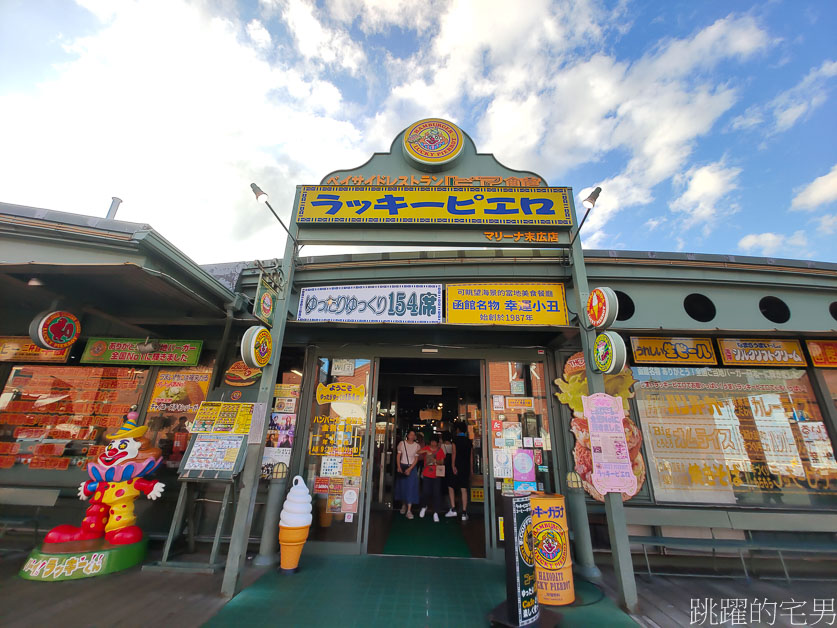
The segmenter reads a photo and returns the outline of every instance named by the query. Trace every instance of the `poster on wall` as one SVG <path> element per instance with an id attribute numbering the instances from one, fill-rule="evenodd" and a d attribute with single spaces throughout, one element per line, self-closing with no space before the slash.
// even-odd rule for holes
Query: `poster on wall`
<path id="1" fill-rule="evenodd" d="M 267 439 L 266 446 L 270 447 L 289 448 L 293 446 L 295 430 L 296 415 L 292 414 L 273 412 L 270 417 L 267 434 Z"/>
<path id="2" fill-rule="evenodd" d="M 495 478 L 512 478 L 512 456 L 508 450 L 504 449 L 493 449 L 493 470 Z"/>
<path id="3" fill-rule="evenodd" d="M 598 501 L 604 501 L 604 497 L 594 486 L 592 480 L 593 468 L 589 424 L 584 415 L 582 396 L 588 396 L 588 388 L 584 356 L 582 352 L 577 352 L 568 358 L 564 365 L 562 376 L 553 382 L 559 389 L 555 396 L 572 411 L 571 429 L 576 439 L 573 451 L 574 469 L 581 477 L 585 491 Z M 624 501 L 634 496 L 643 486 L 646 474 L 645 462 L 641 453 L 642 436 L 637 424 L 630 415 L 629 399 L 634 396 L 633 386 L 635 382 L 631 369 L 626 366 L 618 373 L 604 375 L 604 385 L 606 393 L 621 399 L 625 416 L 622 422 L 633 473 L 637 479 L 636 491 L 632 493 L 622 493 Z"/>
<path id="4" fill-rule="evenodd" d="M 297 320 L 305 322 L 385 323 L 430 324 L 441 324 L 442 296 L 442 284 L 396 284 L 394 285 L 355 285 L 305 288 L 301 290 Z"/>
<path id="5" fill-rule="evenodd" d="M 535 471 L 534 456 L 532 450 L 528 449 L 517 449 L 513 456 L 513 477 L 515 481 L 535 481 Z"/>
<path id="6" fill-rule="evenodd" d="M 582 397 L 584 417 L 588 420 L 589 434 L 592 456 L 592 484 L 601 495 L 611 492 L 618 492 L 632 495 L 636 493 L 637 478 L 633 473 L 623 423 L 624 414 L 621 399 L 602 393 Z"/>
<path id="7" fill-rule="evenodd" d="M 265 447 L 262 461 L 261 474 L 261 479 L 278 479 L 287 478 L 291 454 L 292 450 L 289 448 Z"/>

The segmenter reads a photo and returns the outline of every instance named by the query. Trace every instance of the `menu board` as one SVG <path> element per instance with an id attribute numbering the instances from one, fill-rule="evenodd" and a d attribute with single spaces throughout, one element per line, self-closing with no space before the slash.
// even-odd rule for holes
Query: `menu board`
<path id="1" fill-rule="evenodd" d="M 253 420 L 254 414 L 262 404 L 227 402 L 208 402 L 204 401 L 200 405 L 190 429 L 191 434 L 213 433 L 224 434 L 249 434 Z"/>
<path id="2" fill-rule="evenodd" d="M 240 435 L 197 434 L 190 445 L 180 469 L 181 477 L 214 479 L 229 478 L 239 472 L 243 464 L 246 451 L 246 436 Z"/>

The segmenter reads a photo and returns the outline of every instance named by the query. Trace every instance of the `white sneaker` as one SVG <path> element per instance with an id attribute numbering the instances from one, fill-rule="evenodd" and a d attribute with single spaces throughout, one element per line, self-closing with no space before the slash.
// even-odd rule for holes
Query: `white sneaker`
<path id="1" fill-rule="evenodd" d="M 438 513 L 435 513 L 434 511 L 433 517 L 433 521 L 435 522 L 439 522 L 440 520 Z"/>
<path id="2" fill-rule="evenodd" d="M 462 521 L 466 521 L 468 520 L 468 516 L 467 513 L 463 513 L 461 519 Z"/>
<path id="3" fill-rule="evenodd" d="M 419 513 L 419 517 L 422 518 L 424 518 L 427 508 L 428 507 L 422 507 Z"/>
<path id="4" fill-rule="evenodd" d="M 413 515 L 412 511 L 408 511 L 406 514 L 406 518 L 409 519 L 414 519 L 414 515 Z"/>
<path id="5" fill-rule="evenodd" d="M 455 510 L 451 509 L 445 515 L 446 518 L 456 517 L 457 516 L 457 512 Z"/>
<path id="6" fill-rule="evenodd" d="M 400 514 L 405 515 L 407 511 L 407 509 L 406 505 L 402 505 L 401 509 L 400 510 Z"/>

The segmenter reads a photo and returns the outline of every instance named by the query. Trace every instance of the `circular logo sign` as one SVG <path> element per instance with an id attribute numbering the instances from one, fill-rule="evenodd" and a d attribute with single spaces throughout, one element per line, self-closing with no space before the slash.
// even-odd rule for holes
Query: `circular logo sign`
<path id="1" fill-rule="evenodd" d="M 54 311 L 37 316 L 30 326 L 30 336 L 34 343 L 42 348 L 50 350 L 60 350 L 70 346 L 81 336 L 81 326 L 77 317 L 68 311 Z"/>
<path id="2" fill-rule="evenodd" d="M 269 330 L 262 326 L 253 326 L 246 331 L 242 339 L 241 348 L 241 357 L 246 366 L 253 369 L 260 369 L 265 367 L 270 361 L 272 354 L 272 338 Z"/>
<path id="3" fill-rule="evenodd" d="M 233 401 L 237 401 L 242 398 L 242 393 L 240 390 L 236 390 L 231 393 L 230 398 Z"/>
<path id="4" fill-rule="evenodd" d="M 606 328 L 611 326 L 616 319 L 618 312 L 618 300 L 615 293 L 612 289 L 605 287 L 601 287 L 593 290 L 589 295 L 586 306 L 586 311 L 589 322 L 595 328 Z"/>
<path id="5" fill-rule="evenodd" d="M 544 520 L 536 524 L 533 529 L 534 558 L 538 566 L 546 570 L 552 571 L 562 568 L 566 562 L 568 555 L 567 536 L 565 530 L 556 522 L 549 520 Z"/>
<path id="6" fill-rule="evenodd" d="M 625 365 L 627 356 L 627 350 L 623 339 L 617 334 L 613 332 L 603 332 L 596 337 L 592 349 L 592 361 L 596 368 L 603 373 L 617 373 L 622 371 Z"/>
<path id="7" fill-rule="evenodd" d="M 457 126 L 442 119 L 431 118 L 419 121 L 412 125 L 405 131 L 403 139 L 403 151 L 408 159 L 421 165 L 440 165 L 449 163 L 455 160 L 460 154 L 464 145 L 464 136 Z"/>
<path id="8" fill-rule="evenodd" d="M 274 306 L 274 302 L 272 297 L 270 293 L 266 292 L 261 296 L 259 305 L 261 313 L 266 318 L 270 316 L 273 310 Z"/>
<path id="9" fill-rule="evenodd" d="M 528 516 L 520 525 L 517 536 L 517 543 L 520 556 L 526 565 L 530 566 L 534 566 L 532 529 L 532 517 Z"/>

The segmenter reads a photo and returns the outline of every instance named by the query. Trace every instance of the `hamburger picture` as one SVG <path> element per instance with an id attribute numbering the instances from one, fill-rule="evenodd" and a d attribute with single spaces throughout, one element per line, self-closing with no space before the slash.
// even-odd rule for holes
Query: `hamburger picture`
<path id="1" fill-rule="evenodd" d="M 245 387 L 250 386 L 258 382 L 262 374 L 261 369 L 252 369 L 245 365 L 243 361 L 239 360 L 231 365 L 226 372 L 224 376 L 224 384 L 236 387 Z"/>
<path id="2" fill-rule="evenodd" d="M 584 488 L 596 501 L 604 501 L 604 497 L 592 484 L 593 466 L 588 419 L 583 416 L 582 396 L 589 395 L 583 352 L 578 352 L 570 357 L 565 364 L 562 378 L 554 380 L 560 391 L 555 394 L 561 403 L 569 407 L 573 412 L 570 428 L 576 438 L 573 454 L 575 462 L 575 470 L 581 477 Z M 646 471 L 641 451 L 642 435 L 636 424 L 629 416 L 630 408 L 628 400 L 635 394 L 630 390 L 635 382 L 631 370 L 627 366 L 619 373 L 604 376 L 605 392 L 609 395 L 619 397 L 622 401 L 625 416 L 623 424 L 633 472 L 637 479 L 637 489 L 633 494 L 623 494 L 623 501 L 630 499 L 640 490 L 645 481 Z"/>

